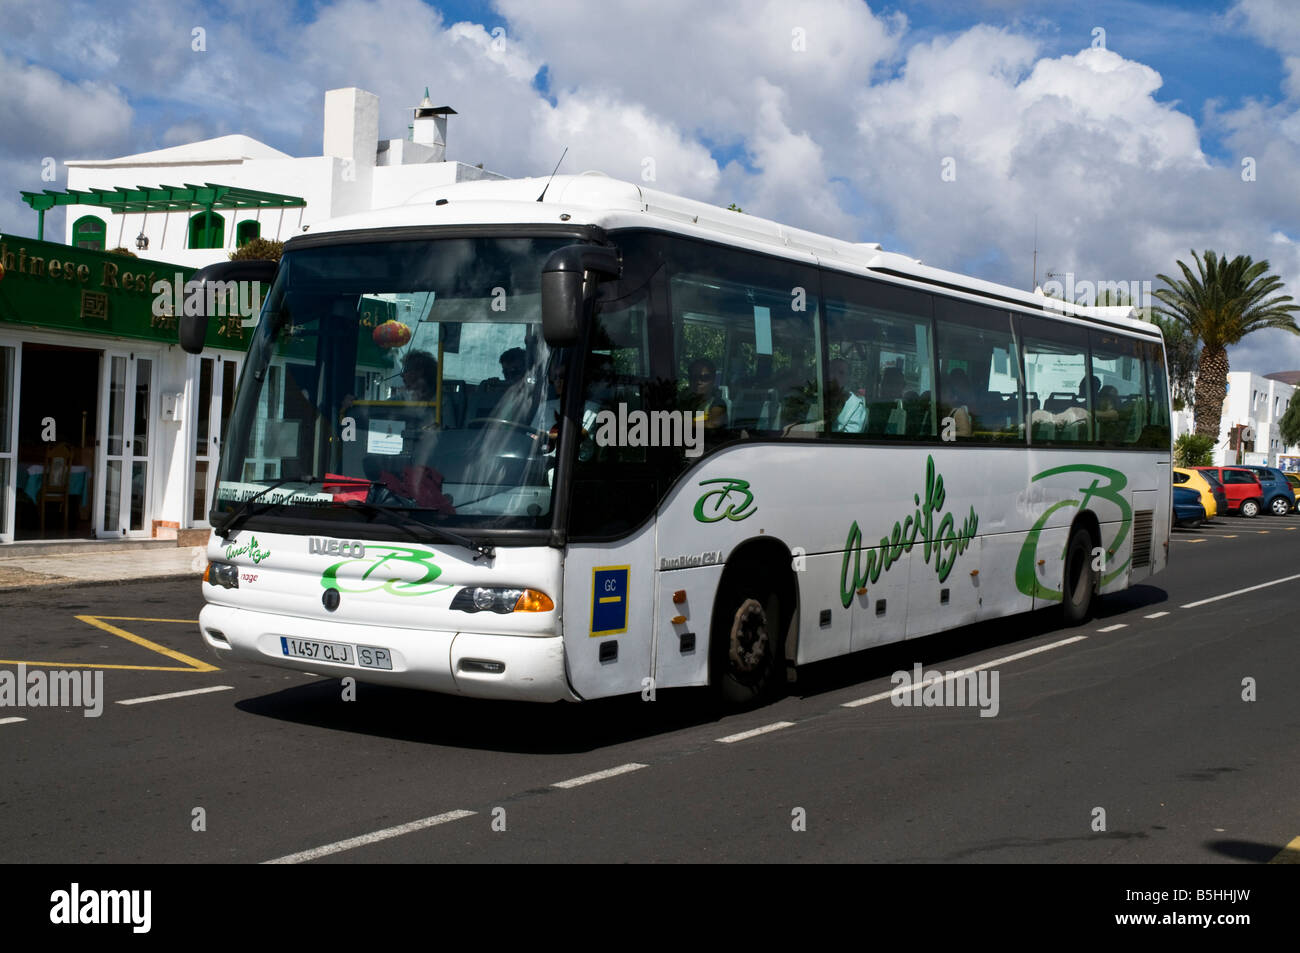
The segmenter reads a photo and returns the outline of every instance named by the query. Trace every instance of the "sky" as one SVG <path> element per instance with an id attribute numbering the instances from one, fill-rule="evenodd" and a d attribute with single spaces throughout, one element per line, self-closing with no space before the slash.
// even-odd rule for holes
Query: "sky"
<path id="1" fill-rule="evenodd" d="M 853 241 L 873 241 L 931 264 L 1027 289 L 1046 280 L 1152 282 L 1203 250 L 1268 260 L 1294 297 L 1300 292 L 1300 0 L 1223 0 L 1215 2 L 992 0 L 868 3 L 857 0 L 544 0 L 337 0 L 333 2 L 134 0 L 129 6 L 72 0 L 0 0 L 0 232 L 33 237 L 37 220 L 18 192 L 65 187 L 67 160 L 116 157 L 238 132 L 293 155 L 320 155 L 324 90 L 356 85 L 380 96 L 380 137 L 401 138 L 426 85 L 434 101 L 456 108 L 448 129 L 448 157 L 513 176 L 548 175 L 567 146 L 562 172 L 592 170 Z M 1267 330 L 1229 350 L 1232 368 L 1263 373 L 1300 368 L 1300 336 Z M 49 214 L 46 234 L 63 235 L 62 214 Z"/>

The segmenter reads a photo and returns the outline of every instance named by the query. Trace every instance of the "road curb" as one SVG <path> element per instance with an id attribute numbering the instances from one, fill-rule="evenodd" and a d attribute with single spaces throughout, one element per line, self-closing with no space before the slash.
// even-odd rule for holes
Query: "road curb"
<path id="1" fill-rule="evenodd" d="M 78 579 L 74 577 L 58 577 L 50 582 L 12 586 L 0 586 L 0 598 L 10 593 L 23 593 L 35 591 L 79 587 L 95 587 L 113 585 L 133 585 L 141 583 L 183 581 L 191 578 L 197 582 L 201 580 L 203 574 L 198 571 L 188 570 L 181 573 L 173 573 L 138 577 L 130 579 Z"/>

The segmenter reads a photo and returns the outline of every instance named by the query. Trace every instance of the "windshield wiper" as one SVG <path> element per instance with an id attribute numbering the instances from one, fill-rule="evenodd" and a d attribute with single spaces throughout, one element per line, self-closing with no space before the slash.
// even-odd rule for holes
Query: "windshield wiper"
<path id="1" fill-rule="evenodd" d="M 475 561 L 479 558 L 493 559 L 495 555 L 495 547 L 491 544 L 479 543 L 445 528 L 422 522 L 400 509 L 394 509 L 369 502 L 352 500 L 344 501 L 342 505 L 380 515 L 418 540 L 421 539 L 411 527 L 417 527 L 422 533 L 427 533 L 477 553 Z"/>
<path id="2" fill-rule="evenodd" d="M 309 476 L 283 478 L 275 481 L 265 488 L 242 502 L 223 520 L 214 528 L 214 532 L 224 540 L 228 540 L 229 536 L 240 517 L 246 513 L 251 504 L 272 491 L 288 483 L 302 483 L 308 486 L 323 482 L 321 478 Z M 287 501 L 273 501 L 279 505 L 286 505 Z"/>

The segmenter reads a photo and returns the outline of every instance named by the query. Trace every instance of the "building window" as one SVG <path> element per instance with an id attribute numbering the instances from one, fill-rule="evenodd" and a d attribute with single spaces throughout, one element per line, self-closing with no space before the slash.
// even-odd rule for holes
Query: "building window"
<path id="1" fill-rule="evenodd" d="M 88 215 L 75 220 L 73 227 L 73 242 L 75 247 L 101 251 L 105 250 L 106 223 L 101 219 L 95 216 Z"/>
<path id="2" fill-rule="evenodd" d="M 188 248 L 193 249 L 219 249 L 224 247 L 224 217 L 216 213 L 204 211 L 192 216 L 189 221 L 189 235 Z"/>
<path id="3" fill-rule="evenodd" d="M 241 247 L 250 241 L 260 237 L 260 223 L 253 220 L 246 220 L 239 223 L 237 227 L 236 240 L 237 247 Z"/>

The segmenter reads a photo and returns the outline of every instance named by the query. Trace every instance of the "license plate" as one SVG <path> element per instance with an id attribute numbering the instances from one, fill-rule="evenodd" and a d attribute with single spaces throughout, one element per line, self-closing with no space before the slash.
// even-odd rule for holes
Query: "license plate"
<path id="1" fill-rule="evenodd" d="M 372 646 L 365 646 L 281 637 L 282 652 L 285 656 L 332 662 L 343 664 L 355 664 L 361 667 L 388 670 L 393 668 L 391 653 L 388 649 Z"/>
<path id="2" fill-rule="evenodd" d="M 352 664 L 356 658 L 352 646 L 347 644 L 306 640 L 285 637 L 281 637 L 282 651 L 285 656 L 319 660 L 344 664 Z"/>
<path id="3" fill-rule="evenodd" d="M 356 649 L 359 666 L 388 670 L 392 670 L 393 666 L 390 651 L 384 648 L 358 645 Z"/>

